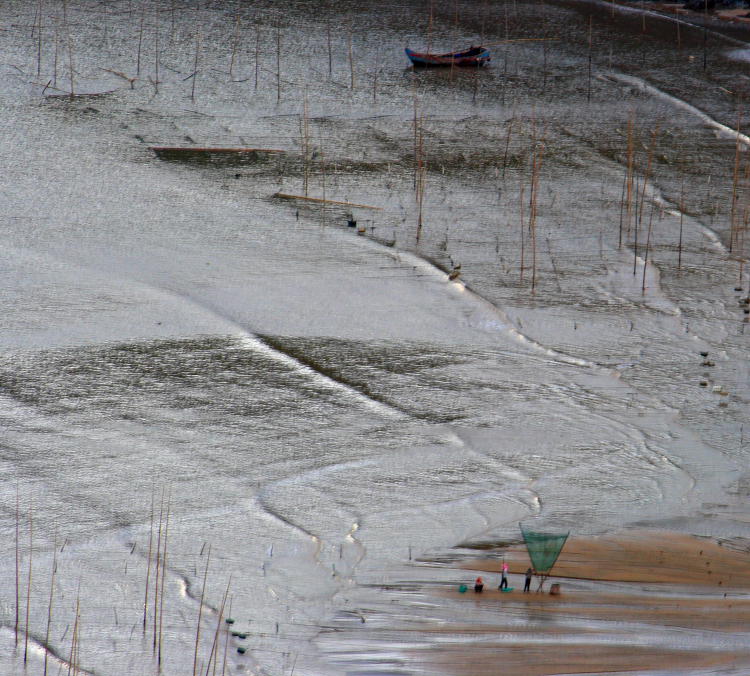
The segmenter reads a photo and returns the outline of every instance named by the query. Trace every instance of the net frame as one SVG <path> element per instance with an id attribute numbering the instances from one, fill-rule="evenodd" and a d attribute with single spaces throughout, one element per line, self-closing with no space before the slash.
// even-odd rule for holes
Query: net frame
<path id="1" fill-rule="evenodd" d="M 555 533 L 529 530 L 519 523 L 520 528 L 534 572 L 539 576 L 540 580 L 537 592 L 541 591 L 544 583 L 550 575 L 551 571 L 561 552 L 570 533 Z"/>

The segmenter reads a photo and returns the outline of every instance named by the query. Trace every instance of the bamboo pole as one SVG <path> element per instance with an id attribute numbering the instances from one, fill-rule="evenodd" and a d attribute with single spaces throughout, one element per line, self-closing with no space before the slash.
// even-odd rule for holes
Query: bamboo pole
<path id="1" fill-rule="evenodd" d="M 52 83 L 54 87 L 57 87 L 57 76 L 59 53 L 59 44 L 60 40 L 59 33 L 59 17 L 56 12 L 54 19 L 55 32 L 54 39 L 54 47 L 53 70 L 53 74 Z"/>
<path id="2" fill-rule="evenodd" d="M 159 45 L 160 31 L 160 27 L 158 11 L 158 6 L 155 10 L 155 32 L 154 61 L 155 65 L 154 78 L 154 84 L 155 92 L 158 93 L 159 77 L 160 53 Z M 196 82 L 194 78 L 193 83 Z"/>
<path id="3" fill-rule="evenodd" d="M 162 662 L 163 632 L 163 610 L 165 581 L 167 566 L 167 551 L 169 524 L 171 507 L 171 488 L 167 500 L 166 523 L 165 521 L 164 540 L 162 558 L 162 567 L 161 594 L 159 604 L 159 627 L 158 650 L 158 657 L 157 662 L 160 667 Z"/>
<path id="4" fill-rule="evenodd" d="M 16 499 L 15 542 L 15 624 L 14 628 L 15 638 L 15 646 L 18 647 L 18 635 L 20 616 L 20 548 L 19 535 L 20 528 L 19 487 L 17 481 L 16 488 Z"/>
<path id="5" fill-rule="evenodd" d="M 258 91 L 259 71 L 260 42 L 260 25 L 256 23 L 256 30 L 255 53 L 255 75 L 254 90 Z"/>
<path id="6" fill-rule="evenodd" d="M 66 34 L 68 52 L 70 87 L 70 99 L 74 98 L 74 74 L 73 51 L 72 39 L 71 37 L 70 28 L 67 16 L 67 0 L 63 0 L 63 17 Z"/>
<path id="7" fill-rule="evenodd" d="M 507 80 L 508 52 L 507 40 L 509 33 L 509 26 L 508 7 L 507 0 L 504 3 L 504 21 L 506 41 L 504 52 L 504 61 L 502 78 L 501 99 L 502 106 L 505 107 L 505 96 Z"/>
<path id="8" fill-rule="evenodd" d="M 679 206 L 680 214 L 679 241 L 678 242 L 678 265 L 677 267 L 678 271 L 681 269 L 682 253 L 683 225 L 684 209 L 684 174 L 682 177 L 681 185 L 680 204 Z"/>
<path id="9" fill-rule="evenodd" d="M 70 655 L 68 663 L 68 674 L 70 675 L 72 669 L 73 676 L 76 676 L 78 669 L 77 670 L 78 658 L 78 640 L 80 613 L 80 580 L 77 594 L 75 608 L 75 616 L 73 630 L 71 637 L 71 646 Z"/>
<path id="10" fill-rule="evenodd" d="M 416 242 L 419 243 L 421 237 L 423 226 L 423 204 L 426 181 L 426 164 L 423 158 L 423 129 L 424 117 L 421 113 L 419 121 L 418 159 L 418 185 L 417 194 L 418 214 L 416 238 Z"/>
<path id="11" fill-rule="evenodd" d="M 737 211 L 738 190 L 740 161 L 740 141 L 741 119 L 741 104 L 738 108 L 737 127 L 735 145 L 735 154 L 733 174 L 732 192 L 730 214 L 730 227 L 729 252 L 732 253 L 736 244 L 735 239 L 736 233 Z"/>
<path id="12" fill-rule="evenodd" d="M 147 568 L 145 586 L 145 590 L 143 608 L 143 633 L 145 637 L 147 621 L 147 614 L 149 594 L 149 588 L 151 565 L 153 537 L 155 498 L 155 488 L 152 484 L 150 523 L 150 529 L 148 550 L 147 559 Z"/>
<path id="13" fill-rule="evenodd" d="M 350 18 L 348 29 L 348 57 L 350 68 L 350 86 L 352 93 L 355 88 L 355 72 L 353 55 L 352 36 L 352 29 L 351 20 Z"/>
<path id="14" fill-rule="evenodd" d="M 531 289 L 533 294 L 535 293 L 536 283 L 536 231 L 537 211 L 538 193 L 539 177 L 542 161 L 544 149 L 544 140 L 542 139 L 540 143 L 540 147 L 535 148 L 532 171 L 531 192 L 530 221 L 529 225 L 530 229 L 532 252 L 532 282 Z"/>
<path id="15" fill-rule="evenodd" d="M 431 51 L 432 40 L 432 36 L 434 17 L 434 0 L 430 0 L 430 6 L 428 23 L 427 32 L 427 52 L 430 53 Z"/>
<path id="16" fill-rule="evenodd" d="M 195 44 L 194 67 L 192 75 L 191 92 L 191 102 L 195 103 L 195 97 L 196 83 L 198 75 L 199 58 L 200 54 L 200 48 L 201 38 L 200 31 L 196 31 L 195 38 Z"/>
<path id="17" fill-rule="evenodd" d="M 43 23 L 42 19 L 43 15 L 43 0 L 39 0 L 37 12 L 38 18 L 37 43 L 37 77 L 39 77 L 41 73 L 41 64 L 42 42 L 42 29 Z"/>
<path id="18" fill-rule="evenodd" d="M 211 544 L 209 546 L 204 574 L 202 590 L 200 600 L 195 642 L 193 672 L 193 676 L 197 676 L 198 658 L 198 653 L 200 638 L 202 613 L 204 602 L 207 578 L 210 561 L 211 551 Z"/>
<path id="19" fill-rule="evenodd" d="M 623 177 L 623 181 L 621 193 L 621 198 L 619 220 L 618 245 L 618 250 L 621 250 L 622 246 L 623 234 L 623 217 L 625 197 L 626 188 L 627 180 L 627 170 Z"/>
<path id="20" fill-rule="evenodd" d="M 626 202 L 627 208 L 626 213 L 627 217 L 626 220 L 627 234 L 630 234 L 631 225 L 633 221 L 633 192 L 634 170 L 634 131 L 635 109 L 633 108 L 629 117 L 627 127 L 627 191 Z"/>
<path id="21" fill-rule="evenodd" d="M 519 280 L 522 284 L 525 262 L 524 258 L 525 250 L 524 242 L 525 236 L 524 229 L 524 191 L 523 172 L 520 173 L 520 192 L 519 196 L 520 218 L 520 275 Z"/>
<path id="22" fill-rule="evenodd" d="M 589 15 L 588 47 L 588 79 L 587 98 L 587 102 L 590 103 L 591 101 L 592 79 L 592 37 L 593 15 Z"/>
<path id="23" fill-rule="evenodd" d="M 161 563 L 161 552 L 162 530 L 164 511 L 164 489 L 162 488 L 157 536 L 156 559 L 154 585 L 153 612 L 153 639 L 152 644 L 153 653 L 156 654 L 158 633 L 157 633 L 159 613 L 158 615 L 159 603 L 160 577 Z"/>
<path id="24" fill-rule="evenodd" d="M 332 46 L 331 33 L 330 18 L 329 18 L 326 25 L 327 35 L 328 61 L 328 76 L 329 80 L 332 80 L 332 62 L 333 64 L 332 55 Z"/>
<path id="25" fill-rule="evenodd" d="M 324 227 L 327 226 L 327 219 L 328 217 L 326 203 L 326 195 L 327 181 L 325 155 L 324 153 L 321 138 L 320 164 L 322 181 L 322 192 L 323 198 L 322 207 L 323 223 Z"/>
<path id="26" fill-rule="evenodd" d="M 139 77 L 140 75 L 140 71 L 141 57 L 143 36 L 145 17 L 145 13 L 146 3 L 144 2 L 142 6 L 141 13 L 141 17 L 138 38 L 137 54 L 136 65 L 136 76 Z"/>
<path id="27" fill-rule="evenodd" d="M 418 165 L 419 160 L 418 155 L 418 101 L 415 87 L 413 106 L 413 144 L 414 166 L 414 172 L 413 181 L 415 192 L 415 194 L 417 189 Z"/>
<path id="28" fill-rule="evenodd" d="M 225 676 L 226 670 L 226 666 L 228 650 L 229 642 L 229 631 L 225 629 L 224 642 L 224 648 L 223 655 L 221 676 Z M 229 607 L 228 616 L 232 618 L 232 597 L 230 597 L 229 602 Z"/>
<path id="29" fill-rule="evenodd" d="M 644 258 L 642 281 L 642 295 L 645 295 L 646 283 L 646 275 L 648 260 L 652 228 L 654 206 L 655 200 L 652 198 L 646 244 L 646 250 Z"/>
<path id="30" fill-rule="evenodd" d="M 508 122 L 508 129 L 507 131 L 505 147 L 503 159 L 503 169 L 502 176 L 504 182 L 505 180 L 509 148 L 511 137 L 513 124 L 515 120 L 516 108 L 516 100 L 514 99 L 512 112 L 511 117 Z"/>
<path id="31" fill-rule="evenodd" d="M 205 676 L 208 676 L 211 669 L 212 661 L 215 669 L 218 658 L 218 644 L 221 625 L 224 613 L 225 604 L 228 596 L 231 583 L 231 577 L 230 575 L 220 606 L 213 640 L 205 673 Z"/>
<path id="32" fill-rule="evenodd" d="M 547 42 L 546 38 L 547 34 L 547 20 L 544 1 L 540 0 L 539 4 L 542 9 L 543 37 L 544 35 L 543 48 L 543 93 L 546 93 L 547 73 Z"/>
<path id="33" fill-rule="evenodd" d="M 281 51 L 281 28 L 280 23 L 277 24 L 276 57 L 276 70 L 277 92 L 277 105 L 281 100 L 281 79 L 280 75 Z"/>
<path id="34" fill-rule="evenodd" d="M 237 52 L 239 44 L 241 23 L 240 22 L 240 14 L 241 0 L 238 0 L 237 7 L 235 25 L 232 42 L 232 49 L 230 61 L 229 74 L 230 81 L 234 80 L 234 75 L 233 75 Z"/>
<path id="35" fill-rule="evenodd" d="M 26 606 L 25 613 L 25 626 L 24 649 L 24 665 L 27 663 L 28 649 L 30 605 L 33 561 L 33 506 L 30 504 L 29 511 L 29 562 L 27 584 Z"/>
<path id="36" fill-rule="evenodd" d="M 57 565 L 57 551 L 56 547 L 57 539 L 57 531 L 55 533 L 53 548 L 53 557 L 50 584 L 50 589 L 48 603 L 48 612 L 44 646 L 45 646 L 45 651 L 43 675 L 47 676 L 49 651 L 49 639 L 53 610 L 53 600 L 54 588 Z"/>
<path id="37" fill-rule="evenodd" d="M 640 205 L 638 210 L 636 226 L 636 240 L 634 260 L 634 270 L 633 274 L 636 274 L 637 248 L 637 241 L 638 227 L 642 222 L 643 210 L 647 189 L 648 181 L 650 177 L 654 150 L 657 136 L 660 128 L 657 125 L 652 132 L 651 142 L 648 149 L 646 170 L 642 182 L 642 188 L 640 198 Z"/>
<path id="38" fill-rule="evenodd" d="M 303 112 L 302 137 L 303 153 L 303 191 L 306 198 L 309 193 L 310 158 L 309 118 L 307 89 L 305 91 L 304 97 Z"/>

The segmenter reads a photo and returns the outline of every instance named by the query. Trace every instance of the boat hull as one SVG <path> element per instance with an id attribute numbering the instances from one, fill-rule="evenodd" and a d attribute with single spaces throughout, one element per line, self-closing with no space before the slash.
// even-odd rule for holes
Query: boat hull
<path id="1" fill-rule="evenodd" d="M 481 67 L 486 65 L 491 59 L 489 50 L 482 47 L 473 47 L 464 51 L 441 54 L 421 53 L 406 48 L 405 53 L 415 67 Z"/>

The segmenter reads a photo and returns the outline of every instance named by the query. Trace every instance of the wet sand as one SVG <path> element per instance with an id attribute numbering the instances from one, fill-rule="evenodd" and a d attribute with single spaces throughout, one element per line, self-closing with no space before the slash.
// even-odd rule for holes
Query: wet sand
<path id="1" fill-rule="evenodd" d="M 451 635 L 452 640 L 421 660 L 442 673 L 459 675 L 506 674 L 513 676 L 537 676 L 557 674 L 631 672 L 670 669 L 686 673 L 705 673 L 701 670 L 750 665 L 747 630 L 750 619 L 750 553 L 741 549 L 743 543 L 730 543 L 673 533 L 642 531 L 595 538 L 570 537 L 541 593 L 536 593 L 536 578 L 530 594 L 523 594 L 523 573 L 530 564 L 523 545 L 494 550 L 489 557 L 465 562 L 461 567 L 472 572 L 464 578 L 469 586 L 476 572 L 483 574 L 486 591 L 479 596 L 471 591 L 461 595 L 457 589 L 446 591 L 444 595 L 470 603 L 497 604 L 497 622 L 487 625 L 441 627 L 434 631 Z M 675 631 L 675 649 L 653 648 L 637 638 L 644 635 L 644 625 L 658 626 L 660 630 Z M 503 555 L 509 564 L 512 593 L 502 593 L 496 590 Z M 725 634 L 708 642 L 695 638 L 701 630 Z M 628 642 L 623 623 L 634 626 L 633 641 Z M 561 595 L 549 595 L 551 583 L 560 584 Z"/>

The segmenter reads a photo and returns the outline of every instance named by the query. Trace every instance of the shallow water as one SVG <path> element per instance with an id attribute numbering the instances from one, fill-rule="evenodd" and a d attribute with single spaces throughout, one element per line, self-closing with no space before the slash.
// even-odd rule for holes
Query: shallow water
<path id="1" fill-rule="evenodd" d="M 401 47 L 425 42 L 429 5 L 327 6 L 311 18 L 308 4 L 241 7 L 238 34 L 235 2 L 176 7 L 119 2 L 45 7 L 41 42 L 34 7 L 18 2 L 3 6 L 3 148 L 0 397 L 2 467 L 2 672 L 23 674 L 23 639 L 14 651 L 16 526 L 20 524 L 20 620 L 24 627 L 28 565 L 32 564 L 29 615 L 31 669 L 41 672 L 47 642 L 56 673 L 73 660 L 94 674 L 156 671 L 152 635 L 161 632 L 163 673 L 206 672 L 224 591 L 239 636 L 212 652 L 231 673 L 421 673 L 417 656 L 435 637 L 378 632 L 452 620 L 487 621 L 491 608 L 435 604 L 429 587 L 454 583 L 455 572 L 441 565 L 481 542 L 516 541 L 518 520 L 588 535 L 642 523 L 747 539 L 747 338 L 741 305 L 749 281 L 734 259 L 746 252 L 730 228 L 735 142 L 724 130 L 737 124 L 734 91 L 746 86 L 746 66 L 732 55 L 739 45 L 712 25 L 709 69 L 702 69 L 702 44 L 685 25 L 678 49 L 670 22 L 625 12 L 590 4 L 512 4 L 461 3 L 459 13 L 436 12 L 432 45 L 549 36 L 559 39 L 498 46 L 492 67 L 479 72 L 409 71 Z M 260 146 L 288 151 L 257 164 L 161 162 L 148 145 Z M 637 258 L 633 222 L 620 226 L 630 118 L 637 176 L 649 175 Z M 419 242 L 414 184 L 414 118 L 421 119 L 422 151 L 428 167 Z M 305 98 L 308 118 L 309 195 L 377 207 L 381 210 L 278 200 L 273 193 L 304 193 Z M 670 647 L 682 640 L 667 629 L 624 627 L 612 640 Z M 159 533 L 168 542 L 163 601 L 154 604 Z M 736 638 L 699 635 L 695 643 L 725 650 Z M 595 16 L 591 79 L 588 72 L 588 14 Z M 207 579 L 198 649 L 194 650 L 204 575 Z M 461 280 L 451 284 L 443 271 L 461 263 Z M 345 225 L 350 216 L 366 227 L 362 237 Z M 54 551 L 53 613 L 46 637 Z M 71 650 L 77 604 L 79 657 Z M 44 98 L 70 91 L 70 58 L 76 97 Z M 532 189 L 536 191 L 537 219 L 530 230 Z M 534 186 L 529 163 L 536 156 L 541 170 Z M 745 184 L 738 182 L 738 205 L 746 205 Z M 521 617 L 532 630 L 540 618 Z"/>

